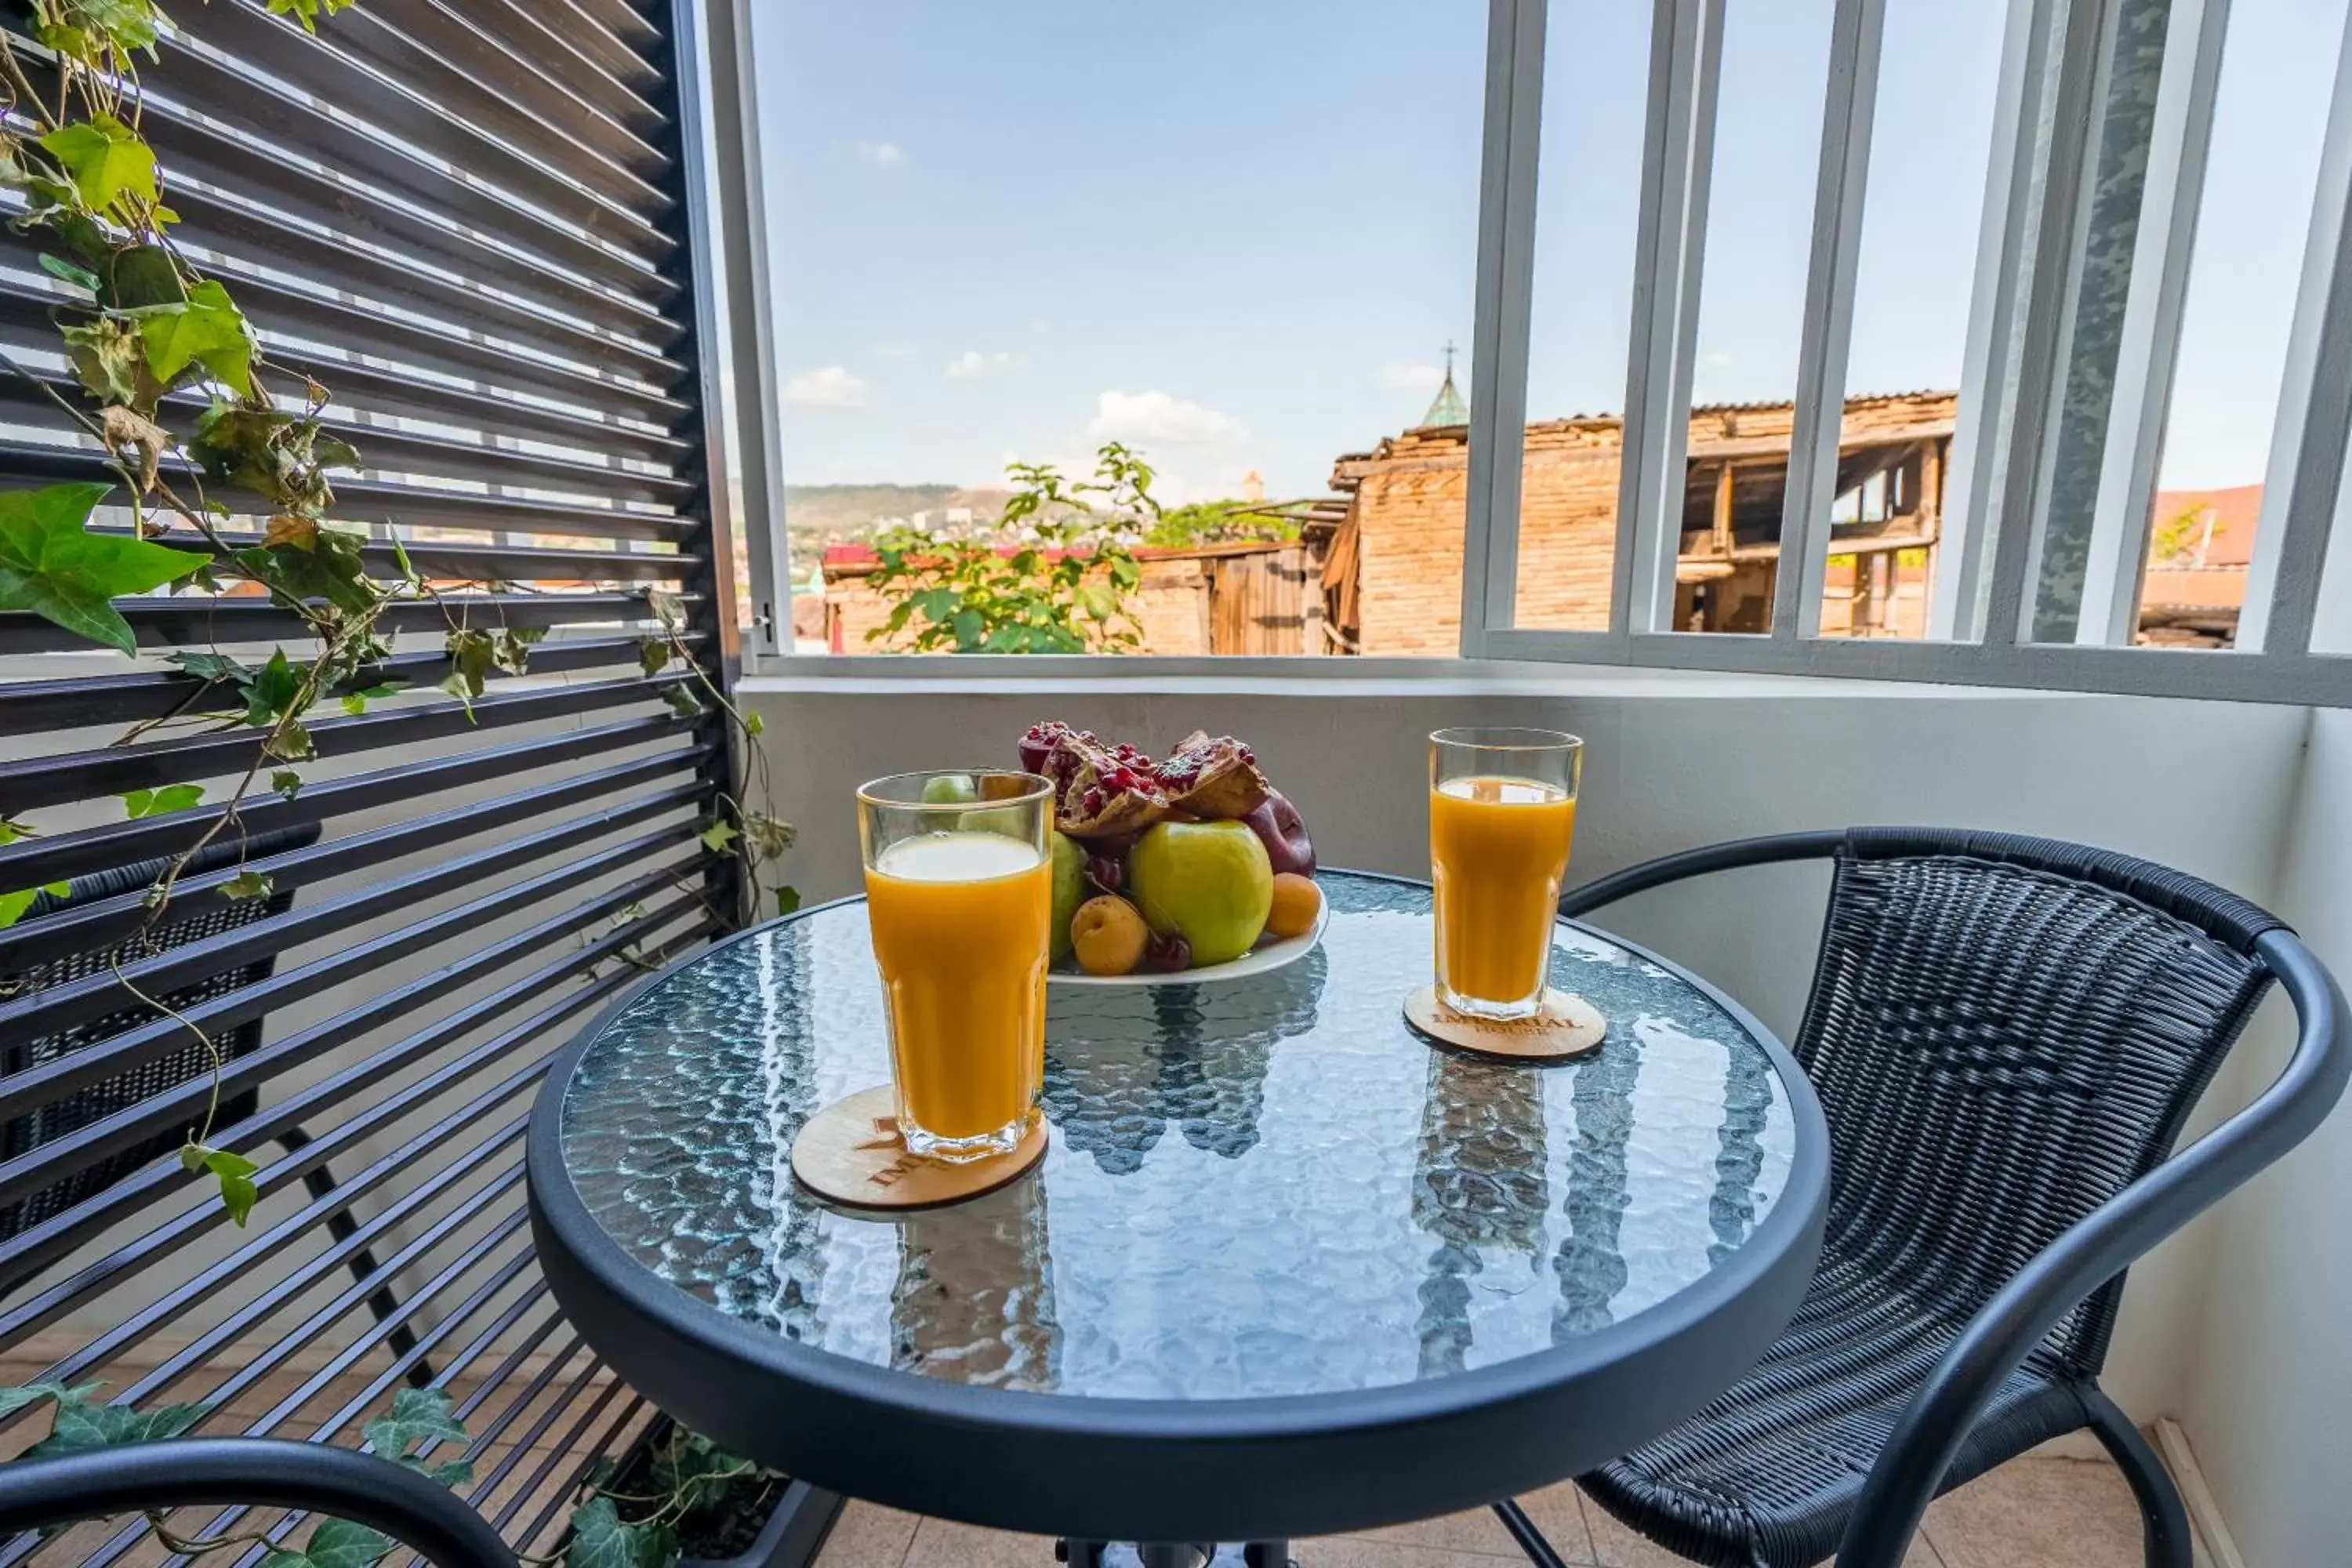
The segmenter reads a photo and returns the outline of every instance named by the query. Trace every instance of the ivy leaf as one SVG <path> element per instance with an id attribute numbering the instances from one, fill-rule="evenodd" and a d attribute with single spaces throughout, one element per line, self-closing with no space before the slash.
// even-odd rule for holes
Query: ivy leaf
<path id="1" fill-rule="evenodd" d="M 90 1396 L 105 1385 L 101 1382 L 92 1382 L 70 1387 L 54 1383 L 40 1383 L 0 1389 L 0 1416 L 10 1415 L 21 1408 L 46 1400 L 53 1400 L 62 1405 L 87 1403 Z"/>
<path id="2" fill-rule="evenodd" d="M 142 352 L 139 337 L 113 317 L 102 317 L 84 324 L 69 324 L 60 329 L 60 335 L 83 388 L 103 404 L 130 405 L 140 399 Z"/>
<path id="3" fill-rule="evenodd" d="M 278 761 L 299 762 L 315 760 L 318 754 L 308 727 L 299 721 L 289 719 L 278 724 L 264 743 L 265 754 Z"/>
<path id="4" fill-rule="evenodd" d="M 217 279 L 204 279 L 190 289 L 184 301 L 140 308 L 135 313 L 150 371 L 158 383 L 168 386 L 192 363 L 199 363 L 219 381 L 247 398 L 254 396 L 249 367 L 255 346 L 248 323 Z"/>
<path id="5" fill-rule="evenodd" d="M 194 784 L 173 784 L 152 790 L 137 789 L 122 795 L 128 819 L 135 820 L 188 808 L 199 803 L 205 793 L 204 786 Z"/>
<path id="6" fill-rule="evenodd" d="M 781 886 L 774 889 L 774 898 L 779 916 L 793 914 L 802 907 L 802 896 L 796 888 L 790 886 Z"/>
<path id="7" fill-rule="evenodd" d="M 158 197 L 154 153 L 136 132 L 110 115 L 100 114 L 90 120 L 65 124 L 38 138 L 37 143 L 57 159 L 88 211 L 104 212 L 114 206 L 128 193 L 151 203 Z"/>
<path id="8" fill-rule="evenodd" d="M 365 1525 L 335 1518 L 324 1518 L 316 1524 L 305 1547 L 299 1552 L 273 1549 L 263 1560 L 268 1568 L 368 1568 L 394 1552 L 397 1544 L 388 1536 Z"/>
<path id="9" fill-rule="evenodd" d="M 672 653 L 669 644 L 664 639 L 656 637 L 645 637 L 638 642 L 638 648 L 643 673 L 649 678 L 657 674 L 669 663 Z"/>
<path id="10" fill-rule="evenodd" d="M 189 1165 L 192 1154 L 202 1156 L 192 1168 L 209 1172 L 218 1179 L 222 1205 L 236 1225 L 243 1228 L 257 1198 L 257 1189 L 250 1178 L 259 1168 L 252 1162 L 230 1151 L 212 1149 L 200 1145 L 184 1145 L 181 1153 L 184 1165 Z"/>
<path id="11" fill-rule="evenodd" d="M 37 888 L 0 894 L 0 930 L 16 923 L 29 910 L 41 893 L 46 892 L 54 899 L 62 900 L 70 897 L 70 885 L 63 880 Z"/>
<path id="12" fill-rule="evenodd" d="M 764 732 L 764 721 L 758 712 L 746 710 L 742 715 L 741 723 L 745 734 L 755 739 Z"/>
<path id="13" fill-rule="evenodd" d="M 316 20 L 322 15 L 330 16 L 352 5 L 354 0 L 268 0 L 268 8 L 271 15 L 292 16 L 300 23 L 306 32 L 316 33 Z"/>
<path id="14" fill-rule="evenodd" d="M 495 639 L 494 660 L 498 668 L 518 676 L 527 673 L 529 648 L 546 638 L 546 628 L 518 627 L 500 631 Z"/>
<path id="15" fill-rule="evenodd" d="M 268 875 L 246 868 L 219 885 L 219 890 L 225 897 L 239 901 L 267 897 L 273 891 L 273 880 Z"/>
<path id="16" fill-rule="evenodd" d="M 666 1568 L 676 1553 L 675 1537 L 667 1528 L 622 1522 L 611 1498 L 599 1494 L 574 1510 L 571 1518 L 572 1537 L 564 1552 L 565 1568 Z"/>
<path id="17" fill-rule="evenodd" d="M 714 821 L 700 833 L 699 839 L 706 848 L 715 854 L 725 854 L 740 836 L 734 826 L 723 821 Z"/>
<path id="18" fill-rule="evenodd" d="M 88 531 L 89 511 L 113 487 L 99 483 L 67 483 L 0 493 L 0 610 L 29 610 L 74 634 L 133 655 L 136 645 L 131 628 L 109 602 L 115 597 L 146 593 L 194 572 L 209 561 L 205 554 L 172 549 L 144 541 Z"/>
<path id="19" fill-rule="evenodd" d="M 362 1429 L 366 1441 L 378 1454 L 393 1458 L 411 1457 L 413 1450 L 430 1442 L 467 1442 L 470 1434 L 451 1414 L 452 1397 L 446 1389 L 404 1387 L 396 1393 L 387 1412 L 368 1421 Z"/>
<path id="20" fill-rule="evenodd" d="M 273 728 L 281 718 L 289 714 L 299 699 L 303 682 L 302 671 L 289 661 L 280 647 L 262 667 L 244 672 L 245 678 L 240 681 L 247 697 L 246 723 L 257 728 Z"/>
<path id="21" fill-rule="evenodd" d="M 681 716 L 689 719 L 699 717 L 704 710 L 701 701 L 688 686 L 681 682 L 664 689 L 663 700 Z"/>
<path id="22" fill-rule="evenodd" d="M 371 700 L 385 698 L 397 694 L 403 688 L 405 682 L 389 681 L 354 689 L 344 694 L 340 702 L 346 714 L 355 717 L 364 715 Z"/>
<path id="23" fill-rule="evenodd" d="M 374 610 L 382 595 L 366 574 L 357 542 L 338 530 L 319 527 L 308 542 L 268 543 L 237 552 L 238 563 L 285 599 L 298 603 L 323 600 L 349 616 L 365 617 Z"/>
<path id="24" fill-rule="evenodd" d="M 37 263 L 43 270 L 62 280 L 80 286 L 96 294 L 102 283 L 97 274 L 79 265 L 45 251 L 38 256 Z"/>
<path id="25" fill-rule="evenodd" d="M 488 676 L 497 661 L 498 652 L 496 641 L 490 633 L 478 630 L 457 630 L 447 633 L 444 647 L 452 668 L 450 676 L 443 681 L 443 688 L 462 698 L 482 697 Z"/>
<path id="26" fill-rule="evenodd" d="M 167 1405 L 152 1411 L 140 1411 L 129 1405 L 89 1403 L 85 1400 L 62 1399 L 58 1402 L 51 1436 L 26 1450 L 23 1458 L 49 1458 L 166 1438 L 181 1434 L 206 1413 L 205 1406 L 190 1404 Z"/>
<path id="27" fill-rule="evenodd" d="M 277 770 L 272 773 L 270 780 L 271 788 L 290 803 L 297 798 L 304 782 L 299 773 L 290 770 Z"/>
<path id="28" fill-rule="evenodd" d="M 186 281 L 170 253 L 160 245 L 131 246 L 113 253 L 108 265 L 110 303 L 116 309 L 125 310 L 184 302 L 188 297 Z"/>
<path id="29" fill-rule="evenodd" d="M 797 841 L 797 828 L 793 823 L 765 812 L 751 809 L 740 814 L 742 830 L 757 858 L 763 861 L 780 857 Z"/>
<path id="30" fill-rule="evenodd" d="M 101 40 L 118 49 L 147 48 L 152 53 L 159 37 L 159 14 L 150 0 L 57 0 L 37 10 L 44 12 L 34 30 L 42 42 L 56 50 L 79 57 L 96 53 Z"/>

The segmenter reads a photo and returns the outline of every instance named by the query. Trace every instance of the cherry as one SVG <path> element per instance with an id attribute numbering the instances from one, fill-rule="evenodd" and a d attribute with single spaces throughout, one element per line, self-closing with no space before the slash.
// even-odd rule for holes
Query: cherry
<path id="1" fill-rule="evenodd" d="M 1113 855 L 1097 855 L 1089 858 L 1085 868 L 1086 878 L 1100 891 L 1107 894 L 1115 894 L 1120 891 L 1124 879 L 1123 862 Z"/>
<path id="2" fill-rule="evenodd" d="M 1181 936 L 1163 936 L 1154 933 L 1148 945 L 1140 966 L 1157 973 L 1175 973 L 1189 968 L 1191 963 L 1191 949 L 1188 941 Z"/>

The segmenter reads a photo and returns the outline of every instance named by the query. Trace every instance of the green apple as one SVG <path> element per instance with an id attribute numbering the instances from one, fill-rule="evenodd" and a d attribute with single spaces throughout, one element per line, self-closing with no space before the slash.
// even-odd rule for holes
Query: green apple
<path id="1" fill-rule="evenodd" d="M 1026 839 L 1031 819 L 1026 807 L 1013 805 L 977 808 L 961 813 L 957 820 L 958 830 L 970 833 L 985 833 Z"/>
<path id="2" fill-rule="evenodd" d="M 1056 831 L 1050 834 L 1051 845 L 1052 910 L 1050 935 L 1050 958 L 1057 962 L 1069 955 L 1073 949 L 1072 924 L 1076 909 L 1086 899 L 1087 890 L 1084 877 L 1087 853 L 1075 840 Z"/>
<path id="3" fill-rule="evenodd" d="M 1242 821 L 1157 824 L 1144 834 L 1129 854 L 1126 891 L 1157 933 L 1185 938 L 1194 967 L 1227 962 L 1248 952 L 1264 930 L 1273 901 L 1273 874 L 1267 852 L 1255 833 Z"/>
<path id="4" fill-rule="evenodd" d="M 975 802 L 979 797 L 977 786 L 971 774 L 941 773 L 927 780 L 920 794 L 920 802 L 925 805 L 951 805 Z"/>

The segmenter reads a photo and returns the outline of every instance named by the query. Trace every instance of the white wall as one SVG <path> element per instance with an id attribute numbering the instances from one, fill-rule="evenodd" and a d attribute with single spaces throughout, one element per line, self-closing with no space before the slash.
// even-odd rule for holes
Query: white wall
<path id="1" fill-rule="evenodd" d="M 1524 723 L 1574 730 L 1589 741 L 1574 871 L 1578 881 L 1671 850 L 1736 837 L 1802 827 L 1906 821 L 2024 830 L 2109 846 L 2179 867 L 2262 900 L 2269 896 L 2305 724 L 2301 710 L 1766 679 L 1558 671 L 1528 678 L 1406 685 L 1349 682 L 1058 681 L 991 690 L 947 689 L 893 679 L 751 682 L 752 700 L 767 722 L 779 800 L 803 829 L 787 875 L 812 899 L 854 891 L 858 881 L 852 792 L 865 778 L 921 767 L 1012 763 L 1014 740 L 1032 721 L 1054 716 L 1157 751 L 1195 726 L 1243 736 L 1306 816 L 1326 864 L 1425 875 L 1425 734 L 1447 723 Z M 1790 868 L 1744 871 L 1647 895 L 1613 910 L 1611 922 L 1722 984 L 1783 1034 L 1794 1031 L 1817 942 L 1823 873 Z M 2141 1420 L 2182 1410 L 2213 1226 L 2195 1228 L 2136 1269 L 2110 1367 L 2109 1388 Z"/>
<path id="2" fill-rule="evenodd" d="M 2193 1337 L 2198 1350 L 2187 1375 L 2184 1415 L 2204 1469 L 2249 1568 L 2291 1568 L 2352 1562 L 2352 1489 L 2346 1487 L 2343 1429 L 2352 1401 L 2352 1112 L 2340 1111 L 2295 1152 L 2211 1215 L 2210 1288 Z M 2315 712 L 2300 789 L 2285 825 L 2273 910 L 2292 923 L 2341 980 L 2352 979 L 2352 710 Z M 2283 1054 L 2275 1038 L 2245 1055 L 2224 1090 L 2242 1100 L 2274 1074 Z"/>

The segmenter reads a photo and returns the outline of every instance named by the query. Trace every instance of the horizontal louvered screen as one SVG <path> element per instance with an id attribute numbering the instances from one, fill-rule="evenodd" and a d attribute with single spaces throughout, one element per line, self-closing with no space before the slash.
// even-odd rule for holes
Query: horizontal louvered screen
<path id="1" fill-rule="evenodd" d="M 0 1382 L 107 1380 L 107 1398 L 208 1405 L 200 1432 L 258 1431 L 350 1444 L 404 1381 L 447 1386 L 476 1441 L 474 1498 L 520 1547 L 555 1540 L 577 1475 L 651 1417 L 562 1324 L 531 1260 L 520 1180 L 521 1123 L 549 1056 L 634 978 L 736 918 L 734 878 L 698 842 L 728 765 L 719 726 L 666 700 L 691 673 L 640 668 L 657 592 L 679 606 L 683 642 L 721 683 L 734 656 L 706 505 L 694 268 L 670 8 L 614 0 L 362 0 L 305 30 L 254 0 L 169 6 L 174 28 L 140 80 L 140 109 L 188 260 L 231 289 L 269 360 L 260 376 L 294 412 L 307 374 L 333 394 L 322 418 L 363 464 L 333 475 L 336 521 L 365 526 L 368 575 L 404 584 L 403 555 L 433 593 L 397 600 L 379 620 L 394 650 L 350 686 L 398 689 L 347 713 L 331 693 L 307 719 L 316 753 L 291 799 L 270 790 L 253 728 L 201 720 L 225 695 L 166 663 L 175 651 L 304 658 L 316 648 L 299 616 L 257 594 L 184 592 L 115 601 L 140 646 L 132 660 L 21 613 L 0 614 L 0 812 L 38 834 L 0 847 L 0 893 L 66 881 L 0 936 Z M 0 489 L 112 476 L 40 384 L 79 399 L 57 330 L 89 297 L 41 268 L 39 240 L 0 232 L 0 347 L 33 376 L 0 376 Z M 173 1152 L 215 1091 L 193 1024 L 224 1050 L 218 1145 L 257 1163 L 258 1205 L 241 1229 Z M 497 670 L 469 704 L 443 692 L 451 626 L 541 633 L 521 674 Z M 45 1559 L 105 1563 L 153 1551 L 121 1524 L 83 1527 L 39 1550 Z M 163 919 L 145 917 L 153 870 L 215 825 L 243 783 L 236 819 L 179 878 Z M 232 547 L 260 542 L 268 510 L 230 489 L 218 530 Z M 196 805 L 134 819 L 121 796 L 181 784 L 203 786 Z M 34 1410 L 5 1422 L 0 1452 L 17 1452 L 47 1426 Z M 268 897 L 232 901 L 220 889 L 245 870 L 270 878 Z M 18 39 L 34 85 L 54 82 L 41 50 Z M 202 1509 L 175 1521 L 193 1535 L 234 1518 Z M 175 433 L 200 405 L 185 395 L 163 405 Z M 129 510 L 101 506 L 93 526 L 127 531 Z"/>

